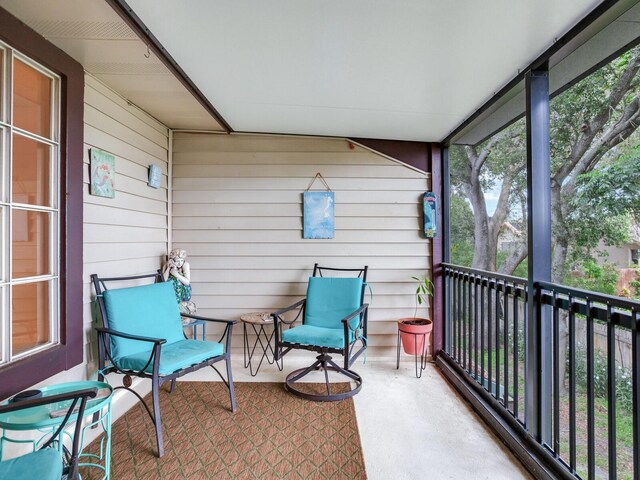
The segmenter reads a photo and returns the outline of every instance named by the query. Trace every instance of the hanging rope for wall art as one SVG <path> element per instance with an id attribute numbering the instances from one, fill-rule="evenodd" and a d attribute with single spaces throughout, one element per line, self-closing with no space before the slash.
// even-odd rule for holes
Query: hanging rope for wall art
<path id="1" fill-rule="evenodd" d="M 307 189 L 303 194 L 303 238 L 308 239 L 330 239 L 334 238 L 335 227 L 334 226 L 334 209 L 335 195 L 319 171 L 312 180 Z M 309 191 L 319 177 L 328 191 Z"/>
<path id="2" fill-rule="evenodd" d="M 320 172 L 317 172 L 306 190 L 308 192 L 311 188 L 315 181 L 316 181 L 319 177 L 322 182 L 328 191 L 331 192 L 332 190 Z"/>

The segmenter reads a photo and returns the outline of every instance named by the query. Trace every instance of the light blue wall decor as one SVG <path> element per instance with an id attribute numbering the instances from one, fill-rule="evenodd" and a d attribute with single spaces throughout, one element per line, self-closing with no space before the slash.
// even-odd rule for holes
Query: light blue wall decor
<path id="1" fill-rule="evenodd" d="M 423 196 L 423 204 L 424 226 L 425 238 L 435 238 L 437 234 L 437 221 L 436 217 L 437 205 L 435 192 L 426 192 Z"/>
<path id="2" fill-rule="evenodd" d="M 154 164 L 149 164 L 148 181 L 148 185 L 153 188 L 159 188 L 161 185 L 162 174 L 162 170 L 159 166 Z"/>
<path id="3" fill-rule="evenodd" d="M 304 220 L 303 238 L 308 239 L 330 239 L 334 238 L 334 192 L 303 192 Z"/>
<path id="4" fill-rule="evenodd" d="M 90 169 L 91 175 L 90 194 L 114 199 L 115 191 L 114 181 L 115 177 L 115 157 L 107 152 L 92 148 L 90 151 L 91 159 Z"/>

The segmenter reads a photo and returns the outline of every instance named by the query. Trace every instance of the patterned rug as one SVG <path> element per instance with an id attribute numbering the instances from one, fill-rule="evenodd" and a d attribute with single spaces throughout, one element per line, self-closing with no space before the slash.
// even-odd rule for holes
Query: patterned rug
<path id="1" fill-rule="evenodd" d="M 354 407 L 353 399 L 323 403 L 304 400 L 287 393 L 281 383 L 235 383 L 238 411 L 233 415 L 228 409 L 229 402 L 228 391 L 221 382 L 178 382 L 173 395 L 161 388 L 160 402 L 163 421 L 165 455 L 159 460 L 155 455 L 155 434 L 151 421 L 139 402 L 112 426 L 112 480 L 151 479 L 367 479 Z M 82 471 L 84 480 L 96 478 L 94 472 Z M 86 451 L 96 449 L 99 442 L 94 441 Z M 150 395 L 144 399 L 150 404 Z"/>

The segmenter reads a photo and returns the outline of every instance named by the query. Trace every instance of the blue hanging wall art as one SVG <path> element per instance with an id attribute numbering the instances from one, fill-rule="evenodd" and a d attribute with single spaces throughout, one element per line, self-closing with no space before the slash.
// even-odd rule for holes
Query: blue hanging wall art
<path id="1" fill-rule="evenodd" d="M 303 238 L 308 239 L 333 239 L 335 231 L 334 222 L 334 192 L 312 192 L 308 191 L 303 193 L 303 212 L 304 216 L 303 233 Z"/>

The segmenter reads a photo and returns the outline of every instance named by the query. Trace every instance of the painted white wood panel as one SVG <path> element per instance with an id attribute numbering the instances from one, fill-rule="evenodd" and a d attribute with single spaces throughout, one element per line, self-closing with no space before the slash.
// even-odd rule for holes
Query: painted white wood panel
<path id="1" fill-rule="evenodd" d="M 202 191 L 219 190 L 253 191 L 262 188 L 270 190 L 291 190 L 297 192 L 304 191 L 310 184 L 310 179 L 305 177 L 295 178 L 282 178 L 271 184 L 265 184 L 264 179 L 259 177 L 236 177 L 231 185 L 226 178 L 220 177 L 218 178 L 174 178 L 174 188 L 178 190 L 186 188 Z M 362 178 L 355 184 L 351 178 L 327 177 L 326 180 L 334 190 L 349 191 L 405 191 L 410 190 L 419 191 L 424 189 L 424 179 L 367 178 Z"/>
<path id="2" fill-rule="evenodd" d="M 313 266 L 318 257 L 297 257 L 298 267 L 292 262 L 287 269 L 279 270 L 277 266 L 270 268 L 269 263 L 262 264 L 259 258 L 254 258 L 240 265 L 240 260 L 247 260 L 246 257 L 238 260 L 239 266 L 233 270 L 226 268 L 217 269 L 213 268 L 204 270 L 192 269 L 192 282 L 208 282 L 213 279 L 219 282 L 246 283 L 251 277 L 251 283 L 274 282 L 306 282 L 311 273 L 308 269 Z M 372 270 L 368 277 L 371 282 L 390 282 L 407 283 L 411 277 L 424 274 L 423 267 L 415 267 L 417 259 L 410 257 L 405 258 L 411 265 L 396 264 L 388 261 L 381 262 L 377 257 L 375 262 L 376 270 Z M 323 257 L 322 261 L 327 265 L 335 265 L 339 263 L 342 268 L 354 268 L 363 266 L 361 258 L 341 258 Z M 198 261 L 205 261 L 205 257 L 198 257 Z"/>
<path id="3" fill-rule="evenodd" d="M 387 354 L 395 354 L 396 320 L 415 313 L 412 276 L 431 272 L 431 244 L 421 233 L 421 194 L 430 188 L 430 176 L 340 139 L 307 138 L 248 135 L 213 135 L 178 133 L 174 135 L 173 221 L 173 246 L 187 249 L 192 270 L 193 299 L 202 314 L 222 318 L 236 318 L 249 311 L 270 310 L 286 306 L 303 297 L 314 263 L 350 268 L 370 265 L 369 279 L 373 293 L 370 310 L 369 343 Z M 302 196 L 316 172 L 321 172 L 335 193 L 336 232 L 333 240 L 306 240 L 302 238 Z M 241 328 L 236 331 L 234 345 L 239 348 Z M 428 315 L 428 306 L 422 306 L 418 314 Z M 315 182 L 314 189 L 322 188 L 321 182 Z"/>
<path id="4" fill-rule="evenodd" d="M 282 204 L 296 204 L 301 205 L 302 193 L 306 188 L 299 192 L 289 191 L 274 191 L 266 189 L 262 190 L 246 191 L 223 190 L 215 191 L 196 191 L 192 190 L 184 191 L 174 190 L 174 203 L 194 203 L 198 204 L 203 202 L 217 204 L 237 203 L 256 204 L 256 198 L 268 198 L 269 203 Z M 340 203 L 335 202 L 336 215 L 344 204 L 355 204 L 362 205 L 359 211 L 368 209 L 372 203 L 398 204 L 410 204 L 414 209 L 421 199 L 420 192 L 414 191 L 340 191 Z M 195 177 L 202 177 L 203 173 L 194 173 Z M 278 180 L 270 177 L 271 182 Z"/>
<path id="5" fill-rule="evenodd" d="M 208 154 L 210 152 L 250 152 L 255 153 L 274 152 L 278 153 L 285 152 L 303 152 L 307 153 L 318 152 L 343 152 L 348 153 L 352 150 L 347 142 L 330 138 L 297 136 L 281 137 L 275 143 L 272 137 L 259 135 L 219 135 L 215 141 L 211 140 L 211 135 L 205 134 L 186 134 L 174 137 L 174 154 L 178 154 L 195 152 Z"/>
<path id="6" fill-rule="evenodd" d="M 277 152 L 220 152 L 210 151 L 203 155 L 202 151 L 194 151 L 190 152 L 181 152 L 174 157 L 174 165 L 206 165 L 210 164 L 223 165 L 260 165 L 265 164 L 270 165 L 274 164 L 281 165 L 303 165 L 311 162 L 315 165 L 343 165 L 346 161 L 351 165 L 387 165 L 388 160 L 380 156 L 373 156 L 368 152 L 361 153 L 343 152 L 287 152 L 283 151 Z"/>
<path id="7" fill-rule="evenodd" d="M 292 216 L 286 217 L 202 217 L 182 217 L 174 218 L 173 225 L 174 237 L 182 231 L 186 231 L 197 230 L 237 231 L 254 230 L 266 231 L 273 230 L 295 230 L 299 232 L 303 224 L 303 215 Z M 415 231 L 415 218 L 409 217 L 405 218 L 399 217 L 386 217 L 382 220 L 378 217 L 335 217 L 335 226 L 338 231 L 360 230 L 406 230 Z"/>
<path id="8" fill-rule="evenodd" d="M 92 77 L 87 74 L 85 81 L 85 131 L 83 159 L 84 199 L 84 241 L 83 250 L 84 260 L 83 285 L 84 319 L 86 369 L 88 374 L 96 367 L 97 349 L 92 302 L 94 297 L 89 275 L 96 273 L 105 276 L 151 273 L 160 268 L 167 249 L 168 233 L 167 226 L 168 204 L 167 185 L 168 159 L 168 129 L 157 121 Z M 115 197 L 111 199 L 90 195 L 89 151 L 93 147 L 115 155 Z M 147 185 L 148 166 L 152 163 L 158 165 L 164 173 L 161 188 L 155 190 Z"/>
<path id="9" fill-rule="evenodd" d="M 302 216 L 302 209 L 300 201 L 294 204 L 254 203 L 251 209 L 247 208 L 246 204 L 179 204 L 173 203 L 172 211 L 175 218 L 188 217 L 202 218 L 207 217 L 241 217 L 264 216 L 287 217 Z M 336 218 L 345 217 L 356 217 L 360 218 L 369 217 L 390 217 L 394 218 L 401 217 L 410 217 L 418 219 L 420 212 L 419 208 L 414 205 L 415 208 L 408 208 L 404 205 L 386 204 L 375 201 L 371 203 L 341 204 L 336 214 Z"/>

